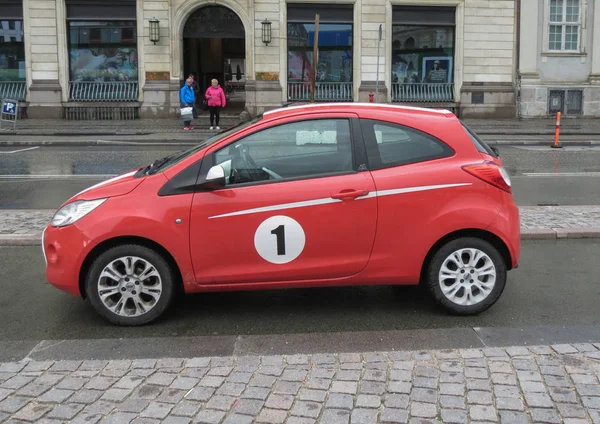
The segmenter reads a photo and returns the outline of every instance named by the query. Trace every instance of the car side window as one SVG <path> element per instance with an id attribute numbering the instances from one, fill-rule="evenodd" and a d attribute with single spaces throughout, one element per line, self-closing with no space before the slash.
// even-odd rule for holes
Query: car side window
<path id="1" fill-rule="evenodd" d="M 361 124 L 365 140 L 370 144 L 369 153 L 369 158 L 371 169 L 377 169 L 410 164 L 452 156 L 455 152 L 446 144 L 430 135 L 412 128 L 396 124 L 373 120 L 362 120 Z"/>
<path id="2" fill-rule="evenodd" d="M 249 135 L 229 145 L 215 153 L 215 164 L 224 167 L 227 186 L 266 181 L 315 177 L 353 171 L 352 145 L 349 119 L 313 119 L 279 125 Z"/>

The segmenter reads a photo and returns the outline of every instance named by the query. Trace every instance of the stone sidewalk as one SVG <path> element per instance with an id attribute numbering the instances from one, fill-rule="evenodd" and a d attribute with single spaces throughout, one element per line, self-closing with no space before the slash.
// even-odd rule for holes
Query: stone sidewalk
<path id="1" fill-rule="evenodd" d="M 600 206 L 524 206 L 520 208 L 522 239 L 577 238 L 600 238 Z M 0 245 L 21 245 L 38 244 L 41 240 L 41 233 L 50 220 L 54 212 L 49 210 L 0 210 Z"/>
<path id="2" fill-rule="evenodd" d="M 155 134 L 184 133 L 181 121 L 175 118 L 169 119 L 143 119 L 128 121 L 75 121 L 44 119 L 25 119 L 18 122 L 16 131 L 3 124 L 0 135 L 36 135 L 41 136 L 64 135 L 144 135 Z M 505 119 L 501 120 L 487 119 L 464 119 L 463 122 L 473 129 L 476 133 L 483 136 L 490 135 L 553 135 L 555 130 L 555 119 Z M 561 134 L 565 136 L 584 135 L 596 136 L 600 134 L 600 120 L 596 119 L 574 118 L 564 118 L 561 123 Z M 221 116 L 221 127 L 225 128 L 240 122 L 239 114 L 235 114 L 225 111 Z M 200 128 L 208 125 L 208 117 L 205 113 L 192 123 Z"/>
<path id="3" fill-rule="evenodd" d="M 339 424 L 410 423 L 532 423 L 600 424 L 600 343 L 586 344 L 431 351 L 408 351 L 280 356 L 173 358 L 154 360 L 100 360 L 44 362 L 26 361 L 0 364 L 0 421 L 14 423 L 25 422 L 50 423 L 134 423 L 138 424 L 235 423 Z"/>

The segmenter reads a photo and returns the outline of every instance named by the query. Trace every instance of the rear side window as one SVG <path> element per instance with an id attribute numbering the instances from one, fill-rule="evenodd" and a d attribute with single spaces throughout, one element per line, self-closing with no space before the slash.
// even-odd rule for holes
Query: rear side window
<path id="1" fill-rule="evenodd" d="M 447 144 L 430 135 L 406 126 L 373 120 L 361 120 L 361 125 L 368 148 L 369 161 L 371 169 L 378 169 L 421 162 L 453 156 L 454 152 Z"/>
<path id="2" fill-rule="evenodd" d="M 497 153 L 486 143 L 482 140 L 469 128 L 464 124 L 462 124 L 465 131 L 468 134 L 476 148 L 481 153 L 487 154 L 497 158 L 499 157 Z"/>

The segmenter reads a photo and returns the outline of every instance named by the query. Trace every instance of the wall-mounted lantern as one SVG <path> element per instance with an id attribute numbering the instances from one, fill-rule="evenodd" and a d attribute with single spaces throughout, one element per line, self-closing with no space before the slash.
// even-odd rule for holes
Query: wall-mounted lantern
<path id="1" fill-rule="evenodd" d="M 158 19 L 154 17 L 149 22 L 149 39 L 155 44 L 160 41 L 160 37 L 159 20 Z"/>
<path id="2" fill-rule="evenodd" d="M 271 22 L 267 19 L 265 19 L 262 23 L 262 40 L 267 46 L 271 41 Z"/>

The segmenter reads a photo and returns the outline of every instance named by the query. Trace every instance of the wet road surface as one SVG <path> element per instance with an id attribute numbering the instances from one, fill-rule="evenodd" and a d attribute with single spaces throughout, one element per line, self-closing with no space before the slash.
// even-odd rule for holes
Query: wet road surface
<path id="1" fill-rule="evenodd" d="M 122 173 L 147 164 L 156 159 L 182 149 L 182 146 L 170 146 L 167 141 L 163 146 L 107 146 L 73 147 L 45 146 L 36 148 L 0 146 L 0 209 L 55 209 L 74 194 L 113 175 Z M 499 149 L 507 169 L 513 180 L 513 192 L 518 205 L 579 205 L 600 204 L 600 146 L 578 147 L 566 147 L 560 150 L 534 146 L 501 146 Z"/>
<path id="2" fill-rule="evenodd" d="M 472 317 L 450 316 L 436 306 L 424 291 L 415 287 L 372 287 L 330 288 L 200 294 L 186 297 L 177 301 L 163 319 L 152 325 L 135 328 L 123 328 L 110 325 L 98 316 L 88 303 L 55 289 L 46 282 L 41 251 L 38 247 L 0 247 L 0 323 L 0 341 L 158 337 L 253 335 L 354 332 L 467 328 L 474 327 L 515 327 L 535 325 L 594 326 L 600 340 L 600 315 L 597 310 L 600 291 L 597 276 L 597 259 L 600 255 L 600 241 L 596 240 L 562 241 L 524 241 L 520 267 L 510 272 L 507 286 L 499 302 L 486 312 Z"/>

